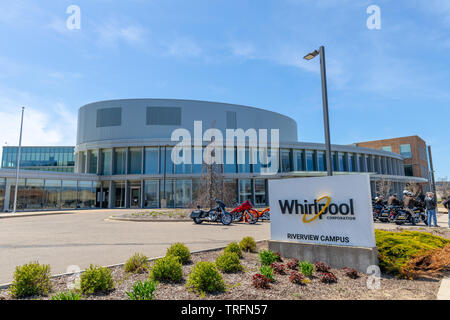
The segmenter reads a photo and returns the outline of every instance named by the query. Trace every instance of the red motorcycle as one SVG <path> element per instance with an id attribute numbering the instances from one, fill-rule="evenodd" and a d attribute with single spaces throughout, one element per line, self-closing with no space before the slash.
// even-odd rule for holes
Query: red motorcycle
<path id="1" fill-rule="evenodd" d="M 244 221 L 250 224 L 255 224 L 258 220 L 258 214 L 252 210 L 251 210 L 253 207 L 251 203 L 247 200 L 239 206 L 230 212 L 232 216 L 233 221 Z"/>

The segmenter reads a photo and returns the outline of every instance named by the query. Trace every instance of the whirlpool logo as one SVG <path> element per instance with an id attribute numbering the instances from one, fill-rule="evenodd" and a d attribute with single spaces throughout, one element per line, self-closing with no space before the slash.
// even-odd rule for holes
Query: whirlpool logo
<path id="1" fill-rule="evenodd" d="M 354 200 L 350 198 L 348 202 L 340 203 L 333 203 L 330 196 L 323 196 L 317 199 L 314 199 L 313 203 L 309 203 L 308 200 L 301 201 L 297 200 L 278 200 L 278 201 L 282 214 L 299 214 L 303 215 L 302 220 L 305 223 L 310 223 L 317 219 L 323 219 L 324 215 L 328 215 L 325 219 L 332 220 L 355 220 Z"/>

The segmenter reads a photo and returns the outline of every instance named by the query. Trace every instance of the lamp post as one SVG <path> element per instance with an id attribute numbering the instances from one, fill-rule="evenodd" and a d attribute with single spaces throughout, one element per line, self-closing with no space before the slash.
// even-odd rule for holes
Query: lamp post
<path id="1" fill-rule="evenodd" d="M 326 157 L 327 175 L 332 177 L 333 173 L 332 171 L 331 154 L 330 132 L 329 123 L 328 101 L 327 90 L 326 74 L 325 55 L 325 50 L 323 45 L 319 49 L 312 52 L 308 54 L 303 58 L 306 60 L 311 60 L 320 54 L 321 75 L 322 91 L 323 109 L 324 127 L 325 140 L 326 152 Z"/>
<path id="2" fill-rule="evenodd" d="M 13 213 L 16 213 L 17 203 L 18 186 L 19 176 L 20 165 L 21 155 L 22 134 L 23 125 L 24 107 L 22 107 L 21 123 L 20 130 L 19 144 L 18 151 L 17 159 L 16 164 L 16 178 L 15 187 L 14 200 Z"/>

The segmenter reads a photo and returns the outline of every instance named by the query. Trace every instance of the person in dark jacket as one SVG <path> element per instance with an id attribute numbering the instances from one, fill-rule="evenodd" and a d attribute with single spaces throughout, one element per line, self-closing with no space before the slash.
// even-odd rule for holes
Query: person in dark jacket
<path id="1" fill-rule="evenodd" d="M 431 222 L 433 218 L 434 227 L 438 227 L 437 223 L 436 212 L 436 201 L 432 192 L 428 192 L 426 197 L 425 200 L 425 205 L 426 211 L 428 218 L 428 226 L 431 226 Z"/>
<path id="2" fill-rule="evenodd" d="M 450 229 L 450 196 L 446 199 L 448 200 L 443 201 L 442 203 L 447 210 L 448 210 L 448 225 Z"/>
<path id="3" fill-rule="evenodd" d="M 401 200 L 398 199 L 397 194 L 395 194 L 391 195 L 388 199 L 388 205 L 397 206 L 402 205 L 402 204 Z"/>

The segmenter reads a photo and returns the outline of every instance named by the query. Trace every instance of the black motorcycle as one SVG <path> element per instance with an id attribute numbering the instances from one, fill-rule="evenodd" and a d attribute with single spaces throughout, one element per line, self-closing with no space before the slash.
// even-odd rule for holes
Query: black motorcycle
<path id="1" fill-rule="evenodd" d="M 384 206 L 379 204 L 374 203 L 373 206 L 373 221 L 379 220 L 381 214 L 384 208 Z"/>
<path id="2" fill-rule="evenodd" d="M 191 211 L 190 217 L 196 224 L 200 224 L 204 221 L 215 222 L 222 222 L 223 225 L 229 225 L 232 221 L 232 215 L 225 210 L 226 206 L 221 200 L 216 199 L 217 206 L 214 208 L 207 211 L 201 209 L 200 206 L 197 206 L 197 210 Z"/>
<path id="3" fill-rule="evenodd" d="M 418 214 L 414 213 L 414 215 L 410 215 L 412 214 L 408 211 L 404 209 L 400 209 L 402 210 L 399 210 L 393 221 L 398 225 L 402 225 L 406 223 L 411 223 L 409 224 L 417 225 L 420 221 L 421 218 L 420 217 Z"/>

